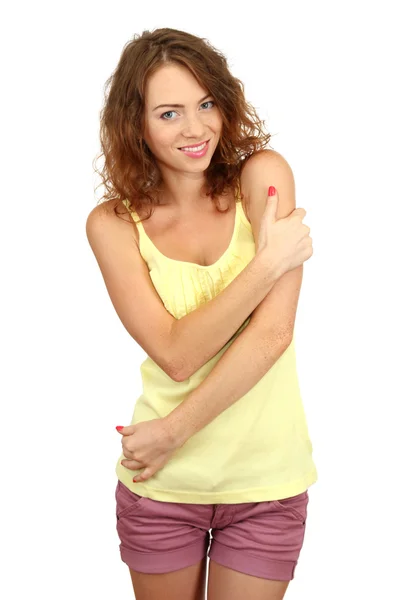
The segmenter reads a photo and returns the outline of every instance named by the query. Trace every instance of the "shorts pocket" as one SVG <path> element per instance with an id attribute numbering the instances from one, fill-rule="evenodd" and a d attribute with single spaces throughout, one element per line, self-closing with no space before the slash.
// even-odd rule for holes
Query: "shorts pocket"
<path id="1" fill-rule="evenodd" d="M 147 498 L 139 495 L 133 492 L 128 488 L 119 480 L 118 481 L 115 494 L 116 502 L 116 516 L 118 520 L 123 517 L 129 515 L 136 513 L 140 509 L 141 509 Z"/>
<path id="2" fill-rule="evenodd" d="M 291 514 L 298 520 L 305 524 L 307 516 L 307 506 L 309 501 L 308 492 L 307 490 L 300 494 L 293 497 L 272 501 L 273 506 L 282 511 L 287 512 Z"/>

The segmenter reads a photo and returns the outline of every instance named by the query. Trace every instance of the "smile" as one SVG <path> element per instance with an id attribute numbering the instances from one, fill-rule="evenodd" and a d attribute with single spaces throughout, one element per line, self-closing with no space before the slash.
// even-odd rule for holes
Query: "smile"
<path id="1" fill-rule="evenodd" d="M 196 146 L 191 146 L 178 148 L 181 150 L 190 152 L 190 151 L 194 152 L 198 152 L 204 149 L 207 143 L 207 141 L 206 141 L 201 144 Z"/>

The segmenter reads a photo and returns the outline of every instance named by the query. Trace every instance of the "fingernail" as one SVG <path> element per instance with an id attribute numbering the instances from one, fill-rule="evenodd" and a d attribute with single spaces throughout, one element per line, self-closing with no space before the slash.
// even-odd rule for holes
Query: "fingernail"
<path id="1" fill-rule="evenodd" d="M 138 481 L 134 479 L 132 479 L 134 480 L 132 481 L 136 483 Z"/>
<path id="2" fill-rule="evenodd" d="M 272 196 L 275 195 L 276 191 L 275 187 L 274 186 L 270 186 L 268 192 L 268 196 Z"/>
<path id="3" fill-rule="evenodd" d="M 122 426 L 116 426 L 116 429 L 119 431 L 124 427 Z"/>

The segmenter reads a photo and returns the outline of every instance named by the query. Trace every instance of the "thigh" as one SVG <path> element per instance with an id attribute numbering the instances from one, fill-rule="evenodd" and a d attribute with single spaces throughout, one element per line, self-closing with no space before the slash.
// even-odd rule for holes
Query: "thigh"
<path id="1" fill-rule="evenodd" d="M 207 600 L 241 600 L 244 598 L 248 598 L 252 600 L 282 600 L 289 585 L 290 581 L 270 580 L 246 574 L 226 567 L 210 559 L 208 581 Z"/>
<path id="2" fill-rule="evenodd" d="M 209 505 L 196 505 L 157 501 L 149 498 L 140 496 L 127 488 L 122 482 L 118 481 L 116 492 L 116 505 L 117 531 L 120 541 L 120 552 L 121 558 L 134 573 L 151 574 L 163 574 L 185 569 L 199 564 L 207 554 L 210 538 L 207 519 Z M 195 568 L 188 574 L 195 573 Z"/>
<path id="3" fill-rule="evenodd" d="M 293 497 L 275 501 L 269 501 L 254 503 L 247 503 L 232 505 L 230 519 L 224 521 L 223 526 L 212 529 L 212 539 L 209 554 L 210 559 L 229 569 L 235 570 L 250 576 L 267 579 L 273 581 L 288 582 L 294 578 L 294 574 L 304 539 L 307 514 L 308 492 L 306 491 Z"/>
<path id="4" fill-rule="evenodd" d="M 195 564 L 188 567 L 171 572 L 166 573 L 152 574 L 142 573 L 129 569 L 136 600 L 175 600 L 179 599 L 192 600 L 205 600 L 206 575 L 207 571 L 207 555 L 202 560 Z"/>

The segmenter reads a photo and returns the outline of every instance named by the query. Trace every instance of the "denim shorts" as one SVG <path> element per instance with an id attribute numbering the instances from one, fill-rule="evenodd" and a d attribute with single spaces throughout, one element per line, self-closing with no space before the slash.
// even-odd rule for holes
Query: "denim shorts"
<path id="1" fill-rule="evenodd" d="M 285 581 L 292 581 L 304 539 L 309 498 L 307 490 L 295 496 L 278 500 L 232 504 L 193 504 L 159 501 L 138 495 L 130 490 L 119 479 L 115 490 L 117 529 L 121 559 L 133 570 L 145 573 L 165 573 L 181 569 L 197 563 L 205 556 L 228 568 L 261 578 Z"/>

